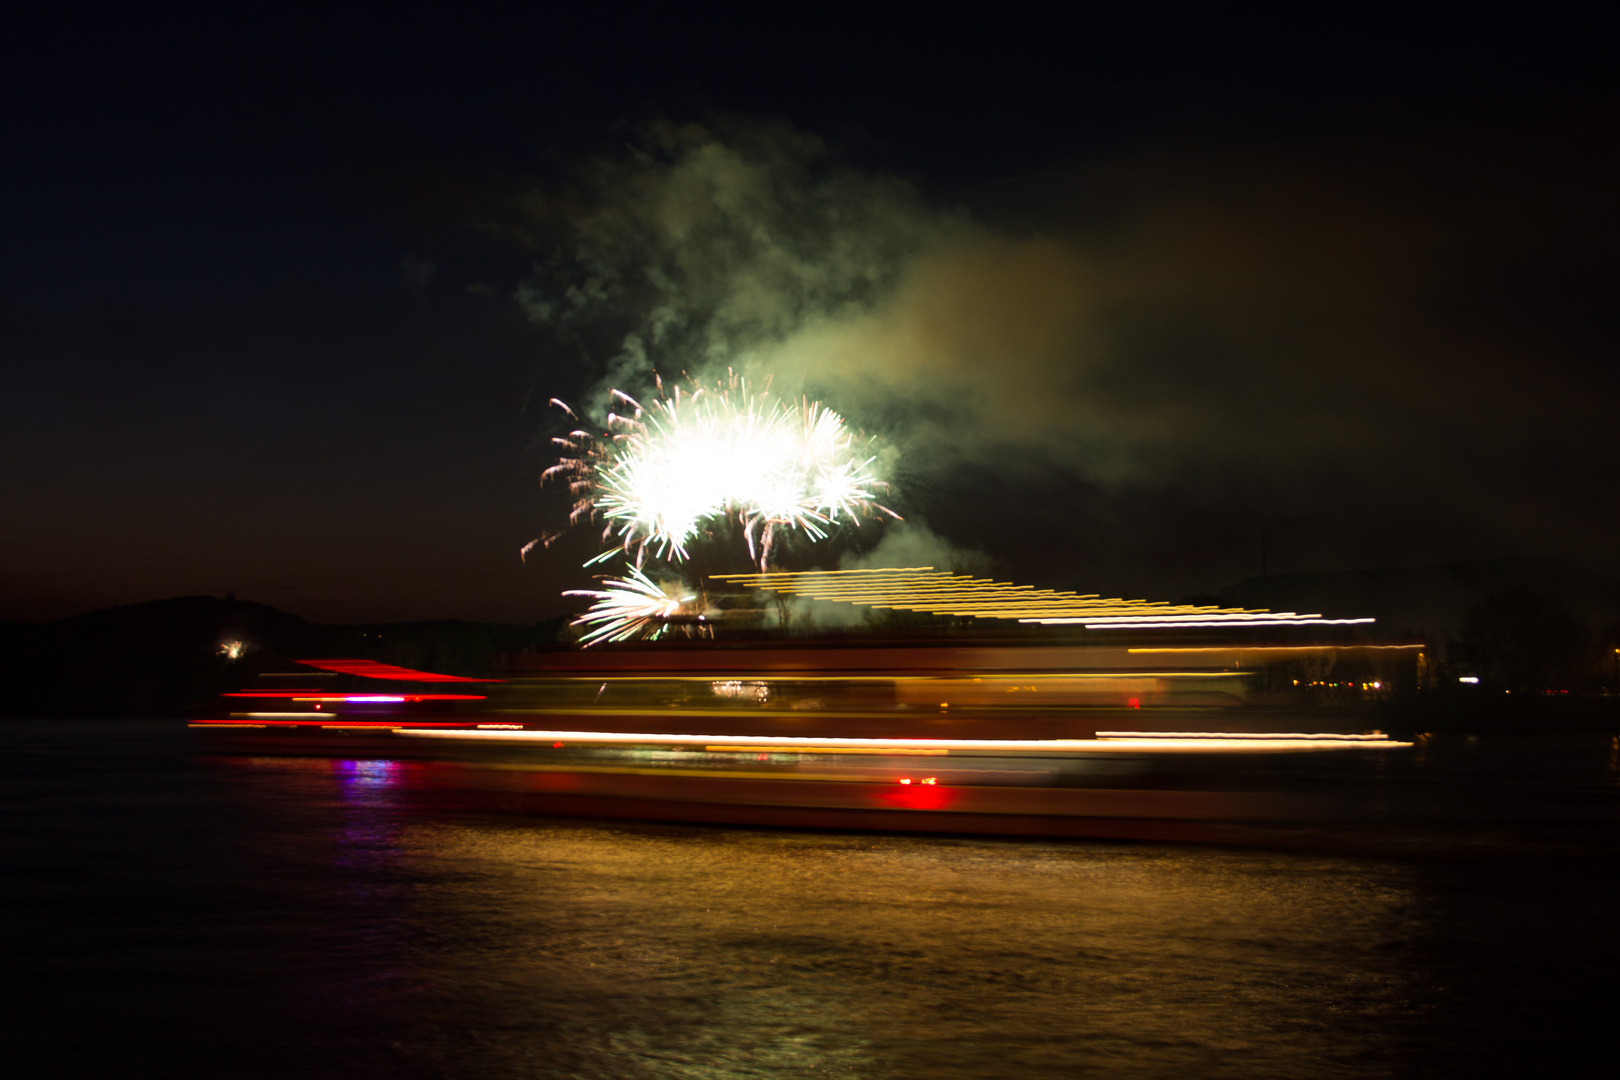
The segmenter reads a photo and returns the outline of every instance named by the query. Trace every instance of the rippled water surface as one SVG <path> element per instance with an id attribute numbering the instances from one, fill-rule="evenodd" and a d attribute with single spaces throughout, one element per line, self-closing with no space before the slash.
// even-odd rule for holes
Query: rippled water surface
<path id="1" fill-rule="evenodd" d="M 1272 849 L 837 834 L 537 819 L 416 799 L 387 761 L 210 758 L 194 753 L 178 723 L 2 724 L 6 1061 L 8 1076 L 901 1077 L 1608 1075 L 1620 953 L 1617 846 L 1602 809 L 1617 796 L 1603 745 L 1570 749 L 1570 799 L 1599 811 L 1579 825 L 1508 828 L 1388 829 L 1369 837 L 1291 835 Z M 1458 798 L 1501 804 L 1500 777 L 1483 776 Z"/>

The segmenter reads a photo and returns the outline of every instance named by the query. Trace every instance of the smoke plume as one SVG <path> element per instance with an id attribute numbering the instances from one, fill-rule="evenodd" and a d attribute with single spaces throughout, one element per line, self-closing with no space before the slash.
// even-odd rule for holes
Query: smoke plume
<path id="1" fill-rule="evenodd" d="M 1615 401 L 1615 377 L 1597 364 L 1605 337 L 1573 334 L 1534 302 L 1535 268 L 1618 232 L 1601 168 L 1572 191 L 1555 166 L 1528 177 L 1459 168 L 1456 155 L 1389 146 L 1285 155 L 1142 154 L 1062 171 L 998 195 L 998 205 L 976 216 L 894 177 L 860 170 L 815 137 L 782 125 L 731 121 L 715 126 L 654 125 L 626 157 L 591 164 L 571 189 L 529 194 L 517 230 L 537 257 L 516 298 L 590 370 L 587 407 L 604 408 L 607 388 L 645 388 L 654 375 L 711 380 L 733 369 L 782 393 L 817 396 L 889 445 L 902 510 L 924 512 L 958 542 L 1000 553 L 1016 535 L 1027 558 L 1120 577 L 1132 559 L 1151 562 L 1186 588 L 1218 586 L 1231 561 L 1185 550 L 1244 547 L 1272 521 L 1292 521 L 1296 544 L 1323 562 L 1410 561 L 1440 551 L 1567 547 L 1599 534 L 1612 515 L 1573 498 L 1590 476 L 1591 436 Z M 1545 206 L 1524 205 L 1526 189 L 1548 195 Z M 1554 190 L 1584 215 L 1554 209 Z M 1565 401 L 1556 417 L 1539 403 Z"/>

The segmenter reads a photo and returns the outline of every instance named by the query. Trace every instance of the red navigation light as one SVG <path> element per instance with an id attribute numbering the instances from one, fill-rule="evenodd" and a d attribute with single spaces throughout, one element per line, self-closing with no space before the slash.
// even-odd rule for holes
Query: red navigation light
<path id="1" fill-rule="evenodd" d="M 1139 698 L 1135 697 L 1128 698 L 1128 706 L 1133 709 L 1139 709 L 1140 705 Z"/>
<path id="2" fill-rule="evenodd" d="M 426 682 L 497 682 L 502 680 L 488 680 L 421 671 L 363 659 L 319 659 L 295 661 L 305 665 L 332 672 L 369 678 Z"/>
<path id="3" fill-rule="evenodd" d="M 937 784 L 937 778 L 929 777 L 917 782 L 909 778 L 901 778 L 896 788 L 881 787 L 874 793 L 880 802 L 897 809 L 914 810 L 943 810 L 957 800 L 957 790 Z"/>

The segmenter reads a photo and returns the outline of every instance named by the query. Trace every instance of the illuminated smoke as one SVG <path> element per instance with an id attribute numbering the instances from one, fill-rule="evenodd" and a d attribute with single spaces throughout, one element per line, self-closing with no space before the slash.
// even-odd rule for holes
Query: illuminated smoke
<path id="1" fill-rule="evenodd" d="M 597 436 L 580 428 L 554 440 L 564 454 L 543 476 L 566 480 L 575 499 L 570 521 L 604 520 L 603 538 L 617 543 L 585 564 L 601 563 L 622 550 L 640 568 L 649 554 L 663 561 L 686 561 L 689 544 L 713 524 L 734 516 L 741 527 L 750 558 L 766 569 L 778 530 L 794 530 L 813 540 L 825 539 L 833 527 L 880 515 L 899 516 L 877 502 L 877 493 L 888 486 L 875 474 L 868 444 L 850 431 L 839 414 L 816 401 L 783 401 L 765 393 L 750 393 L 744 380 L 734 376 L 714 386 L 663 394 L 646 405 L 615 389 L 614 402 L 634 411 L 608 414 L 606 434 Z"/>
<path id="2" fill-rule="evenodd" d="M 898 452 L 912 505 L 958 542 L 985 545 L 1052 580 L 1156 580 L 1178 593 L 1198 593 L 1248 572 L 1246 556 L 1218 536 L 1252 536 L 1261 517 L 1318 515 L 1297 541 L 1323 564 L 1370 565 L 1435 550 L 1597 549 L 1613 535 L 1602 503 L 1582 496 L 1615 395 L 1591 380 L 1582 332 L 1555 306 L 1516 307 L 1542 278 L 1521 238 L 1539 236 L 1537 252 L 1582 251 L 1615 233 L 1610 172 L 1555 156 L 1533 163 L 1492 137 L 1467 154 L 1438 153 L 1422 141 L 1236 151 L 1165 145 L 1050 173 L 1001 197 L 941 202 L 785 126 L 722 117 L 707 127 L 651 124 L 632 152 L 596 162 L 556 192 L 526 191 L 509 234 L 534 253 L 533 273 L 515 287 L 523 311 L 567 349 L 590 359 L 572 393 L 595 410 L 611 385 L 635 392 L 655 366 L 709 380 L 733 367 L 756 384 L 825 400 Z M 1191 520 L 1207 522 L 1195 551 L 1172 570 L 1162 553 L 1185 550 Z M 1487 330 L 1515 310 L 1512 332 Z M 1527 408 L 1559 397 L 1559 410 Z"/>

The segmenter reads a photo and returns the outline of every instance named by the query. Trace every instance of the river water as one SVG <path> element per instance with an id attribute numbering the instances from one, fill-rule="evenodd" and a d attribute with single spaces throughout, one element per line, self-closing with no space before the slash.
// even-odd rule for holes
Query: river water
<path id="1" fill-rule="evenodd" d="M 0 723 L 6 1075 L 16 1076 L 789 1078 L 1150 1077 L 1612 1075 L 1620 964 L 1620 785 L 1613 741 L 1587 740 L 1527 754 L 1522 746 L 1431 746 L 1399 767 L 1455 791 L 1453 821 L 1281 835 L 1277 844 L 1241 848 L 779 831 L 536 818 L 416 797 L 387 760 L 216 757 L 198 753 L 181 722 Z"/>

